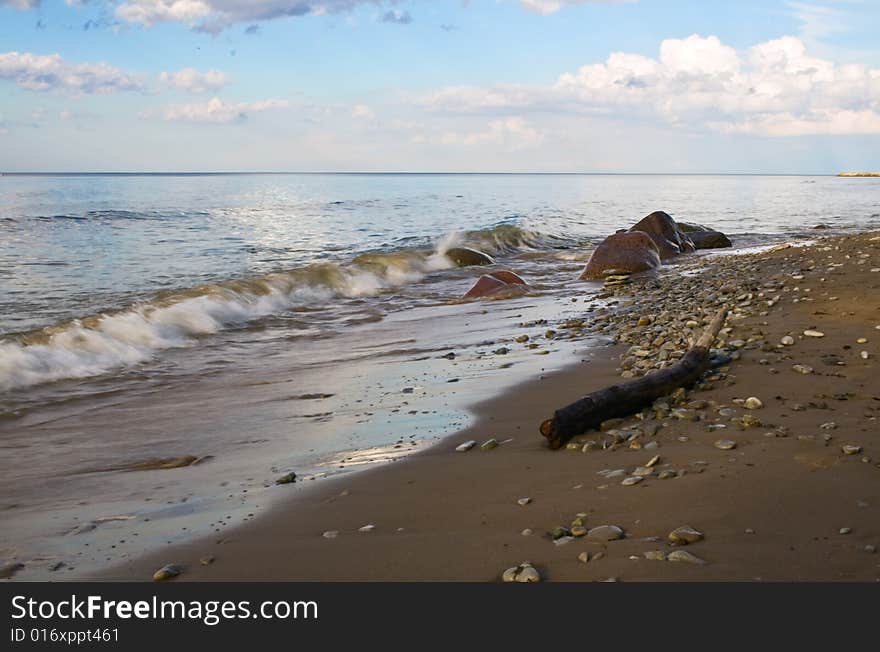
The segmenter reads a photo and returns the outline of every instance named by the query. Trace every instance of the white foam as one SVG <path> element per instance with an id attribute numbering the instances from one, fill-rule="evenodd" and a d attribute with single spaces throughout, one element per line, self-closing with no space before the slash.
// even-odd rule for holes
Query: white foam
<path id="1" fill-rule="evenodd" d="M 201 338 L 270 315 L 282 313 L 298 305 L 326 302 L 340 296 L 348 298 L 370 296 L 387 289 L 419 281 L 426 273 L 451 266 L 451 262 L 439 253 L 426 257 L 417 257 L 386 266 L 382 272 L 326 266 L 267 276 L 253 284 L 254 292 L 222 285 L 206 288 L 205 293 L 160 304 L 147 303 L 90 320 L 88 326 L 77 320 L 55 330 L 45 342 L 25 344 L 17 341 L 0 341 L 0 389 L 6 391 L 64 379 L 93 377 L 150 360 L 158 351 L 194 345 Z"/>

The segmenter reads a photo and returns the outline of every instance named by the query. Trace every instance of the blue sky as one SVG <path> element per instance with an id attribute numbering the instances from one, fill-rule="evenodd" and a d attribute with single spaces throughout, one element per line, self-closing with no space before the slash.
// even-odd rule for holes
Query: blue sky
<path id="1" fill-rule="evenodd" d="M 710 172 L 831 173 L 844 169 L 880 169 L 880 1 L 750 2 L 535 0 L 399 0 L 0 0 L 0 171 L 91 171 L 306 170 Z"/>

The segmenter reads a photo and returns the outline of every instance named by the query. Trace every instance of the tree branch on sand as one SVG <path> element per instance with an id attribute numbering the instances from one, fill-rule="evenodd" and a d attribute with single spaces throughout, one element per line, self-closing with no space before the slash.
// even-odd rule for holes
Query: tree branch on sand
<path id="1" fill-rule="evenodd" d="M 645 405 L 671 393 L 679 387 L 687 387 L 695 383 L 711 365 L 710 352 L 711 346 L 727 317 L 728 311 L 723 307 L 714 317 L 699 338 L 678 363 L 639 378 L 597 390 L 570 404 L 555 411 L 554 415 L 540 424 L 540 432 L 548 441 L 549 448 L 556 449 L 564 445 L 569 439 L 588 430 L 597 428 L 605 420 L 631 415 Z"/>

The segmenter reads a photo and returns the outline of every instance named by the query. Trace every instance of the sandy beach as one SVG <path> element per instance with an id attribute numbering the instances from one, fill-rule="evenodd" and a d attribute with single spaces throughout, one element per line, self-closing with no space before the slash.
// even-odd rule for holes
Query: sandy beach
<path id="1" fill-rule="evenodd" d="M 528 337 L 583 337 L 597 333 L 613 337 L 617 343 L 587 350 L 580 362 L 473 407 L 474 425 L 425 451 L 371 470 L 312 483 L 279 486 L 291 496 L 249 523 L 188 544 L 165 547 L 93 577 L 102 580 L 149 580 L 158 568 L 171 563 L 183 568 L 176 580 L 422 580 L 497 581 L 504 570 L 528 560 L 549 581 L 705 581 L 880 580 L 880 424 L 880 382 L 877 377 L 880 335 L 880 232 L 825 238 L 750 254 L 682 257 L 673 273 L 606 288 L 616 301 L 608 310 L 584 308 L 583 320 L 522 327 Z M 708 373 L 698 386 L 642 409 L 631 417 L 579 436 L 560 451 L 547 450 L 538 431 L 539 423 L 568 402 L 673 358 L 722 305 L 732 310 L 716 345 L 734 359 Z M 701 534 L 686 547 L 671 546 L 668 534 L 685 525 Z M 597 526 L 614 525 L 623 532 L 617 540 L 597 541 Z M 465 453 L 455 448 L 470 439 L 477 444 Z M 492 438 L 500 445 L 485 451 L 481 445 Z"/>

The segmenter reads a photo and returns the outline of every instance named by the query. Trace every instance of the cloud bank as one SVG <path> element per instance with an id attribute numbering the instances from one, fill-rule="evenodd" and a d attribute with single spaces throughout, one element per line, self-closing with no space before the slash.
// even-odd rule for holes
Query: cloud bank
<path id="1" fill-rule="evenodd" d="M 657 58 L 621 52 L 611 54 L 604 63 L 590 64 L 560 76 L 553 85 L 545 87 L 501 86 L 488 88 L 472 87 L 448 87 L 418 98 L 417 104 L 441 112 L 556 111 L 578 112 L 665 122 L 679 128 L 777 137 L 823 134 L 880 134 L 880 71 L 861 64 L 840 64 L 810 56 L 800 38 L 788 36 L 761 43 L 742 52 L 724 44 L 715 36 L 704 37 L 696 34 L 683 39 L 662 40 Z"/>

